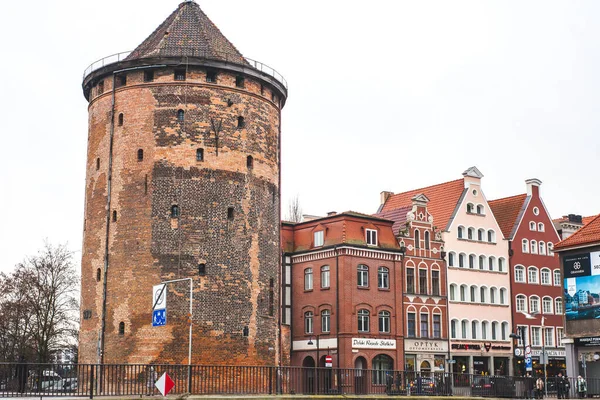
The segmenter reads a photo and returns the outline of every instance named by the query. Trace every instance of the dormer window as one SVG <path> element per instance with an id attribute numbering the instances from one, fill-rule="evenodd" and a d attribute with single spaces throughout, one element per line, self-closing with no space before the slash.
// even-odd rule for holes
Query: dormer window
<path id="1" fill-rule="evenodd" d="M 318 232 L 314 232 L 314 247 L 318 247 L 323 246 L 324 242 L 324 231 L 316 231 Z"/>
<path id="2" fill-rule="evenodd" d="M 372 246 L 376 246 L 377 244 L 377 231 L 372 229 L 366 229 L 366 241 L 367 245 Z"/>

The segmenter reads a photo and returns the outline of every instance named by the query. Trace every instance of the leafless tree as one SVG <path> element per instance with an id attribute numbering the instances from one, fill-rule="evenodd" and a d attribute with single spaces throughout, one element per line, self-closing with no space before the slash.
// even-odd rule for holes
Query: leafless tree
<path id="1" fill-rule="evenodd" d="M 298 194 L 295 197 L 289 200 L 288 205 L 288 212 L 286 215 L 285 220 L 292 222 L 302 222 L 302 208 L 301 208 Z"/>
<path id="2" fill-rule="evenodd" d="M 73 262 L 72 254 L 65 245 L 54 246 L 46 242 L 44 247 L 37 255 L 27 258 L 24 262 L 17 265 L 15 271 L 8 275 L 0 274 L 0 354 L 4 354 L 7 360 L 14 360 L 20 355 L 26 355 L 29 359 L 44 363 L 49 362 L 55 352 L 71 347 L 77 338 L 79 312 L 78 295 L 79 281 Z"/>

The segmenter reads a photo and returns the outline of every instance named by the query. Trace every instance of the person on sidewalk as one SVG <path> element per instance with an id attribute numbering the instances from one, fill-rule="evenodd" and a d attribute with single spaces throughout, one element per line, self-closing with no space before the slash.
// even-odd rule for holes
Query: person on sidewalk
<path id="1" fill-rule="evenodd" d="M 544 380 L 540 377 L 539 376 L 536 382 L 536 399 L 543 399 L 544 391 Z"/>
<path id="2" fill-rule="evenodd" d="M 559 399 L 564 399 L 565 397 L 565 379 L 562 374 L 563 373 L 559 371 L 556 377 L 557 397 Z"/>
<path id="3" fill-rule="evenodd" d="M 534 399 L 534 395 L 535 381 L 534 379 L 528 371 L 525 378 L 525 398 L 528 399 Z"/>
<path id="4" fill-rule="evenodd" d="M 587 384 L 585 379 L 580 375 L 579 375 L 577 379 L 577 390 L 579 398 L 586 398 L 587 394 Z"/>

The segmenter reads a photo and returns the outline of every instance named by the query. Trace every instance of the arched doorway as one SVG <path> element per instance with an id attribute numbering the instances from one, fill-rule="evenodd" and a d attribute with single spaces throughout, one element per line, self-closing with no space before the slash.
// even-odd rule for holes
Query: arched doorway
<path id="1" fill-rule="evenodd" d="M 393 358 L 385 354 L 380 354 L 373 358 L 373 375 L 372 379 L 374 384 L 382 385 L 385 384 L 387 389 L 391 390 L 391 386 L 393 379 L 393 375 L 394 363 Z"/>
<path id="2" fill-rule="evenodd" d="M 429 376 L 429 375 L 431 371 L 431 365 L 429 361 L 427 361 L 423 360 L 420 366 L 420 371 L 422 376 Z"/>
<path id="3" fill-rule="evenodd" d="M 303 389 L 303 394 L 313 394 L 315 391 L 315 361 L 310 355 L 304 358 L 302 365 L 303 369 L 302 375 Z"/>
<path id="4" fill-rule="evenodd" d="M 366 359 L 360 355 L 355 361 L 355 394 L 362 394 L 366 393 L 366 375 L 363 371 L 366 369 L 367 365 Z"/>

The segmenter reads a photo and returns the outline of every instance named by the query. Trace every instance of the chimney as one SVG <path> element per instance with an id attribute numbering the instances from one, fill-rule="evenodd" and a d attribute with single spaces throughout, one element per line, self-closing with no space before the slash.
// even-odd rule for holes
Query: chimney
<path id="1" fill-rule="evenodd" d="M 383 205 L 384 205 L 387 200 L 393 195 L 393 193 L 388 191 L 382 191 L 380 194 L 380 204 Z"/>
<path id="2" fill-rule="evenodd" d="M 538 197 L 538 199 L 540 195 L 539 188 L 542 183 L 539 179 L 535 178 L 531 178 L 533 179 L 528 179 L 525 181 L 527 190 L 527 195 L 533 197 Z"/>
<path id="3" fill-rule="evenodd" d="M 329 211 L 331 212 L 327 212 L 327 217 L 331 217 L 337 215 L 337 212 L 335 211 Z"/>

